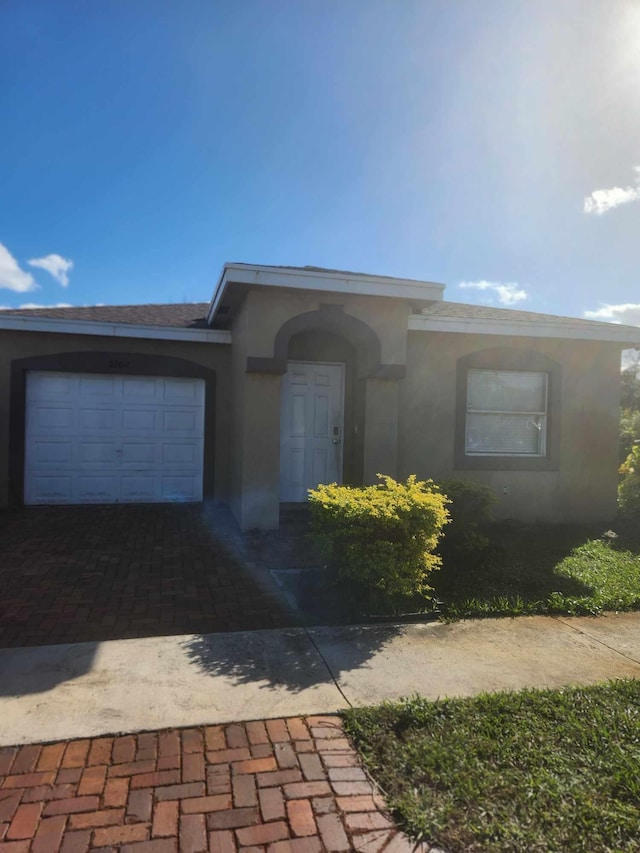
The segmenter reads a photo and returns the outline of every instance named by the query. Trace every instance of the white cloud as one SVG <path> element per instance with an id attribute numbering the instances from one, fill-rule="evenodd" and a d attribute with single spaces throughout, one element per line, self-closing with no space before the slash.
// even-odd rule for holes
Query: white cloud
<path id="1" fill-rule="evenodd" d="M 521 286 L 515 283 L 507 283 L 491 282 L 483 280 L 472 282 L 463 282 L 458 285 L 463 289 L 475 289 L 481 291 L 489 291 L 489 301 L 493 301 L 491 293 L 496 293 L 499 302 L 503 305 L 514 305 L 529 298 L 528 294 Z"/>
<path id="2" fill-rule="evenodd" d="M 635 182 L 635 186 L 617 187 L 596 190 L 584 199 L 584 212 L 590 214 L 602 215 L 612 209 L 621 205 L 640 199 L 640 166 L 635 166 L 634 170 L 636 174 Z"/>
<path id="3" fill-rule="evenodd" d="M 61 303 L 50 304 L 46 305 L 37 303 L 24 303 L 19 306 L 20 309 L 26 309 L 49 308 L 60 308 L 73 307 L 68 303 L 59 302 Z"/>
<path id="4" fill-rule="evenodd" d="M 640 303 L 622 303 L 620 304 L 605 304 L 595 310 L 583 312 L 586 319 L 597 320 L 629 325 L 636 325 L 640 326 Z"/>
<path id="5" fill-rule="evenodd" d="M 39 288 L 32 275 L 21 269 L 18 263 L 6 247 L 0 242 L 0 288 L 11 290 L 17 292 L 28 292 Z"/>
<path id="6" fill-rule="evenodd" d="M 597 190 L 584 199 L 584 212 L 601 215 L 616 207 L 626 203 L 640 199 L 640 188 L 626 187 L 627 188 L 616 187 L 604 190 Z"/>
<path id="7" fill-rule="evenodd" d="M 28 261 L 30 266 L 43 269 L 52 275 L 63 287 L 67 287 L 69 283 L 68 273 L 70 272 L 74 265 L 72 260 L 64 258 L 57 254 L 50 254 L 41 258 L 32 259 Z"/>

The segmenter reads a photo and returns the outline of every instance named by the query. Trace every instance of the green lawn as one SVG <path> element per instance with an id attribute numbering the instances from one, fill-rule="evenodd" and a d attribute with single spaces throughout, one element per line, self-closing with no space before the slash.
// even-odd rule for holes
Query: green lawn
<path id="1" fill-rule="evenodd" d="M 436 844 L 450 852 L 507 851 L 586 851 L 640 851 L 640 682 L 623 681 L 587 688 L 495 694 L 466 699 L 431 702 L 417 698 L 374 708 L 354 709 L 345 712 L 345 724 L 370 772 L 384 790 L 397 821 L 412 837 Z"/>
<path id="2" fill-rule="evenodd" d="M 619 530 L 618 537 L 610 540 L 602 537 L 603 529 L 564 525 L 522 525 L 504 522 L 487 528 L 491 545 L 483 555 L 469 561 L 461 560 L 445 562 L 442 569 L 433 575 L 433 582 L 444 616 L 450 618 L 490 615 L 515 615 L 529 613 L 597 614 L 607 610 L 627 610 L 640 609 L 640 537 L 635 529 L 628 527 Z"/>

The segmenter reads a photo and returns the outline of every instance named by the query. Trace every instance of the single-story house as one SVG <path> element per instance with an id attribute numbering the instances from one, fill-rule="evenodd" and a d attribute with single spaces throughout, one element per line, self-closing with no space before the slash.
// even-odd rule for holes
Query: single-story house
<path id="1" fill-rule="evenodd" d="M 321 482 L 372 483 L 378 471 L 396 477 L 457 478 L 490 484 L 497 496 L 496 516 L 530 520 L 583 521 L 611 519 L 616 509 L 620 356 L 622 348 L 640 345 L 640 328 L 444 301 L 442 284 L 310 267 L 225 264 L 210 303 L 4 310 L 0 314 L 0 473 L 0 505 L 191 501 L 211 497 L 228 503 L 242 529 L 278 527 L 280 503 L 304 502 L 308 489 Z"/>

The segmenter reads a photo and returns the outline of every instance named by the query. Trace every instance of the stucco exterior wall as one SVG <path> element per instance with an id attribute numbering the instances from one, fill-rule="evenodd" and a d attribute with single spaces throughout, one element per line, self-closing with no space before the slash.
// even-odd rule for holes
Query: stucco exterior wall
<path id="1" fill-rule="evenodd" d="M 273 353 L 279 330 L 291 320 L 330 305 L 368 325 L 378 337 L 380 362 L 400 370 L 365 374 L 355 345 L 349 387 L 356 400 L 344 426 L 352 431 L 348 477 L 372 483 L 377 472 L 405 477 L 414 472 L 422 478 L 456 478 L 488 483 L 497 495 L 495 517 L 556 521 L 609 520 L 616 512 L 620 351 L 618 344 L 449 333 L 407 332 L 408 304 L 405 300 L 351 295 L 260 290 L 250 292 L 234 319 L 231 345 L 13 331 L 0 332 L 0 448 L 0 506 L 7 506 L 11 493 L 10 471 L 11 365 L 15 359 L 84 352 L 105 354 L 105 373 L 109 359 L 130 361 L 129 372 L 136 372 L 136 356 L 180 358 L 215 372 L 215 404 L 205 430 L 205 493 L 230 503 L 240 527 L 271 529 L 278 526 L 279 506 L 281 376 Z M 499 464 L 475 471 L 461 463 L 456 450 L 456 415 L 461 403 L 457 390 L 459 360 L 495 347 L 520 354 L 521 361 L 530 352 L 540 353 L 558 365 L 557 401 L 549 415 L 556 452 L 545 470 L 502 470 Z M 310 358 L 316 350 L 320 361 L 327 351 L 317 345 L 318 333 L 311 327 L 292 338 L 286 358 Z M 250 367 L 252 357 L 260 363 L 256 369 Z"/>
<path id="2" fill-rule="evenodd" d="M 231 479 L 231 509 L 241 529 L 273 529 L 278 527 L 279 517 L 280 403 L 281 376 L 277 374 L 247 372 L 247 358 L 256 354 L 254 336 L 261 323 L 251 299 L 247 299 L 234 322 L 232 333 L 232 422 L 230 451 L 232 460 Z"/>
<path id="3" fill-rule="evenodd" d="M 247 345 L 246 323 L 247 316 L 244 311 L 236 321 L 231 348 L 230 379 L 231 389 L 230 422 L 230 442 L 228 450 L 230 463 L 229 474 L 230 496 L 229 505 L 236 519 L 240 523 L 242 512 L 241 490 L 244 452 L 243 428 L 245 407 L 244 402 L 244 379 L 246 371 Z"/>
<path id="4" fill-rule="evenodd" d="M 607 521 L 615 515 L 616 509 L 620 363 L 620 347 L 615 344 L 497 336 L 410 332 L 408 338 L 407 377 L 400 385 L 399 467 L 403 477 L 415 472 L 422 478 L 454 478 L 486 483 L 493 489 L 498 500 L 494 512 L 496 518 L 516 518 L 528 521 Z M 558 412 L 550 412 L 549 417 L 559 419 L 559 443 L 556 470 L 498 470 L 469 470 L 456 466 L 455 442 L 457 359 L 493 347 L 510 348 L 518 352 L 534 351 L 543 353 L 561 365 L 560 407 Z"/>
<path id="5" fill-rule="evenodd" d="M 14 359 L 70 353 L 106 353 L 104 373 L 119 373 L 118 367 L 109 368 L 109 361 L 129 361 L 129 373 L 136 373 L 135 356 L 166 356 L 189 361 L 215 372 L 215 394 L 213 423 L 206 424 L 204 472 L 205 493 L 226 502 L 229 496 L 229 466 L 231 373 L 230 369 L 231 349 L 229 345 L 178 341 L 158 341 L 142 339 L 44 333 L 1 331 L 0 336 L 0 446 L 3 450 L 0 454 L 0 506 L 7 506 L 12 493 L 9 460 L 10 449 L 11 365 Z M 81 361 L 73 371 L 82 372 Z"/>
<path id="6" fill-rule="evenodd" d="M 366 324 L 379 338 L 381 345 L 381 361 L 392 364 L 404 364 L 406 357 L 407 323 L 409 309 L 407 301 L 380 297 L 369 297 L 356 295 L 315 292 L 309 293 L 283 290 L 267 292 L 256 290 L 248 294 L 243 310 L 248 316 L 247 332 L 250 343 L 249 355 L 259 357 L 270 357 L 274 355 L 274 341 L 279 330 L 289 319 L 317 310 L 323 305 L 340 305 L 344 311 Z"/>

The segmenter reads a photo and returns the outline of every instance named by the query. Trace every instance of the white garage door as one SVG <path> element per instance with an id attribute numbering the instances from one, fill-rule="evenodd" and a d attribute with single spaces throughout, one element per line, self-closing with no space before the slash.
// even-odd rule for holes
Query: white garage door
<path id="1" fill-rule="evenodd" d="M 200 501 L 202 497 L 204 414 L 204 383 L 203 379 L 44 372 L 31 372 L 26 377 L 25 504 L 63 504 L 140 502 Z"/>

